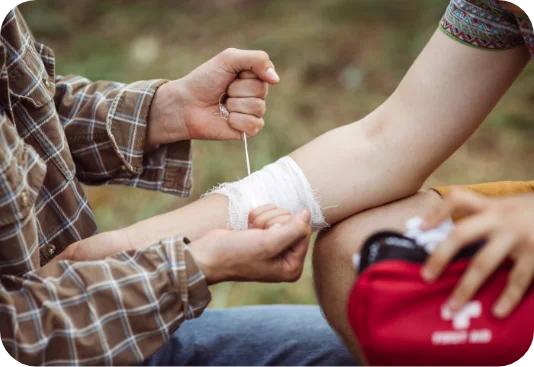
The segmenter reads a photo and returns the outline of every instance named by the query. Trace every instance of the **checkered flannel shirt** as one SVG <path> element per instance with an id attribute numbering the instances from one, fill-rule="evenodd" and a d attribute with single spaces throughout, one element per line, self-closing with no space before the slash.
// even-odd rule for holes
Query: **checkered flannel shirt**
<path id="1" fill-rule="evenodd" d="M 80 183 L 93 184 L 118 183 L 186 196 L 191 188 L 190 142 L 180 142 L 161 147 L 152 154 L 144 154 L 147 119 L 151 101 L 162 80 L 136 82 L 130 85 L 108 82 L 92 82 L 80 76 L 55 76 L 55 62 L 52 50 L 34 40 L 19 11 L 15 9 L 9 13 L 2 24 L 0 44 L 0 333 L 3 345 L 14 358 L 27 365 L 136 364 L 150 356 L 167 341 L 183 320 L 198 316 L 210 300 L 205 280 L 182 238 L 172 238 L 145 249 L 120 253 L 103 261 L 81 262 L 58 261 L 46 264 L 70 244 L 95 234 L 97 230 L 93 216 Z"/>

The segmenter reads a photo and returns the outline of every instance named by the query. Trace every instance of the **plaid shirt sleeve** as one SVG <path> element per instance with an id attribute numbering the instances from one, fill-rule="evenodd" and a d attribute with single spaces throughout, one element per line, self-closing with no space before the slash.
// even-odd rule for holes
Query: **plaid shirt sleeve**
<path id="1" fill-rule="evenodd" d="M 38 156 L 34 149 L 25 144 L 23 140 L 19 137 L 15 128 L 0 105 L 0 227 L 12 224 L 22 220 L 28 215 L 32 208 L 35 199 L 43 182 L 46 171 L 46 166 L 42 159 Z M 2 231 L 0 231 L 0 238 L 2 235 Z"/>
<path id="2" fill-rule="evenodd" d="M 157 89 L 165 80 L 140 81 L 130 84 L 103 81 L 93 82 L 79 76 L 69 75 L 56 78 L 55 104 L 76 166 L 78 179 L 87 184 L 119 183 L 131 186 L 162 191 L 181 196 L 189 195 L 191 188 L 191 141 L 183 141 L 165 145 L 150 154 L 145 153 L 145 144 L 149 111 L 152 100 Z M 39 44 L 40 54 L 50 53 L 50 60 L 54 60 L 52 51 Z"/>
<path id="3" fill-rule="evenodd" d="M 140 363 L 157 351 L 165 343 L 184 320 L 199 316 L 210 300 L 204 277 L 197 267 L 182 238 L 173 238 L 151 247 L 140 250 L 120 253 L 101 261 L 87 262 L 56 262 L 20 277 L 6 275 L 0 276 L 0 334 L 5 348 L 18 361 L 27 365 L 132 365 Z"/>

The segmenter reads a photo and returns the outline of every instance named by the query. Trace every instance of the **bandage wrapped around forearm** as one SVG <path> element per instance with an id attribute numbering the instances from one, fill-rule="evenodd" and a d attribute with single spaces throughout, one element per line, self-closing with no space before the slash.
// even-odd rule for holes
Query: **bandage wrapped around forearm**
<path id="1" fill-rule="evenodd" d="M 237 182 L 221 184 L 204 195 L 219 194 L 229 197 L 229 216 L 228 225 L 230 229 L 243 230 L 248 228 L 248 215 L 252 209 L 267 204 L 273 204 L 280 208 L 288 210 L 293 213 L 306 209 L 311 213 L 311 226 L 315 231 L 327 227 L 320 205 L 309 183 L 301 169 L 294 160 L 286 156 L 243 179 Z"/>

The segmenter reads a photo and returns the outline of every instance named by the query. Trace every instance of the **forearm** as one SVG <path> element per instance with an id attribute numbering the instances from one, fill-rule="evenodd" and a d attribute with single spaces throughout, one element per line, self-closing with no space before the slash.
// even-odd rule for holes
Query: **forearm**
<path id="1" fill-rule="evenodd" d="M 228 214 L 228 200 L 225 196 L 219 195 L 210 195 L 179 209 L 144 220 L 119 231 L 126 236 L 131 247 L 136 248 L 147 246 L 164 238 L 180 235 L 185 236 L 194 242 L 196 240 L 211 230 L 227 228 Z"/>
<path id="2" fill-rule="evenodd" d="M 290 154 L 303 171 L 311 186 L 315 190 L 323 208 L 327 208 L 324 212 L 327 223 L 334 223 L 362 210 L 412 194 L 422 185 L 425 175 L 416 169 L 409 169 L 410 165 L 416 166 L 419 162 L 399 159 L 398 150 L 388 145 L 383 134 L 383 129 L 388 130 L 388 125 L 379 120 L 380 112 L 376 111 L 359 122 L 338 128 L 319 137 Z M 157 216 L 135 224 L 123 230 L 133 247 L 144 247 L 162 238 L 180 234 L 195 240 L 211 230 L 223 228 L 227 228 L 229 209 L 228 197 L 215 194 L 203 198 L 177 210 Z"/>
<path id="3" fill-rule="evenodd" d="M 481 51 L 459 44 L 437 31 L 391 97 L 375 111 L 360 121 L 329 132 L 302 147 L 290 155 L 302 170 L 312 188 L 316 193 L 324 210 L 325 222 L 334 223 L 360 211 L 402 198 L 416 192 L 431 173 L 468 139 L 490 112 L 521 71 L 528 61 L 528 51 L 520 48 L 496 52 Z M 179 233 L 194 239 L 212 229 L 227 227 L 228 199 L 217 195 L 211 195 L 184 208 L 134 225 L 127 230 L 131 238 L 140 243 L 151 243 L 156 239 Z"/>
<path id="4" fill-rule="evenodd" d="M 395 92 L 376 110 L 361 121 L 330 132 L 291 154 L 306 176 L 313 189 L 317 191 L 323 208 L 335 207 L 324 211 L 327 222 L 334 223 L 360 211 L 390 202 L 415 193 L 423 184 L 430 174 L 461 146 L 485 119 L 528 62 L 529 54 L 523 47 L 505 51 L 491 52 L 470 48 L 450 39 L 438 29 L 410 69 Z"/>

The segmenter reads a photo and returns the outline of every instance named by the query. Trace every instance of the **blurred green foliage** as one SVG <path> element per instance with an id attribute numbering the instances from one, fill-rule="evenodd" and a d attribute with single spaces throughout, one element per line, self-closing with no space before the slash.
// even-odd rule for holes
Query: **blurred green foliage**
<path id="1" fill-rule="evenodd" d="M 40 0 L 22 5 L 21 9 L 37 38 L 55 49 L 58 74 L 78 73 L 94 80 L 103 79 L 129 82 L 140 79 L 179 78 L 227 47 L 262 49 L 269 53 L 283 82 L 270 90 L 265 130 L 249 144 L 252 168 L 258 169 L 332 128 L 357 120 L 383 102 L 394 89 L 435 29 L 447 4 L 446 0 L 187 0 Z M 429 180 L 428 185 L 452 184 L 502 180 L 526 180 L 534 178 L 534 167 L 531 163 L 534 133 L 534 68 L 530 65 L 479 131 L 446 163 Z M 139 220 L 183 206 L 217 183 L 234 180 L 246 174 L 242 142 L 194 142 L 194 195 L 189 199 L 176 199 L 163 194 L 120 187 L 86 188 L 101 231 L 124 227 Z M 263 303 L 315 303 L 309 264 L 300 281 L 290 285 L 225 284 L 215 287 L 213 307 Z"/>

